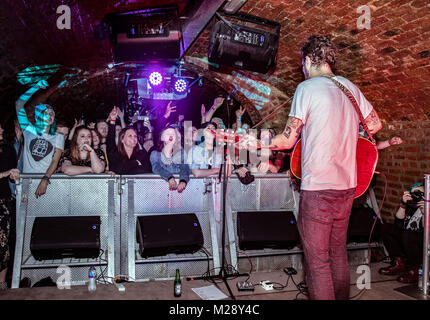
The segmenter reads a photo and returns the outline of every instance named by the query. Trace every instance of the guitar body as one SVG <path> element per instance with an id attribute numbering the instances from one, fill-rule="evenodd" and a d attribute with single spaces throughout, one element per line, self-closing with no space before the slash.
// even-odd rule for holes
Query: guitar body
<path id="1" fill-rule="evenodd" d="M 377 148 L 368 140 L 364 138 L 359 137 L 357 143 L 356 159 L 357 161 L 357 185 L 356 189 L 355 198 L 357 198 L 364 194 L 369 186 L 376 168 L 377 163 L 378 159 L 378 155 Z M 295 177 L 301 179 L 301 139 L 297 141 L 297 142 L 291 154 L 290 165 L 291 171 Z"/>

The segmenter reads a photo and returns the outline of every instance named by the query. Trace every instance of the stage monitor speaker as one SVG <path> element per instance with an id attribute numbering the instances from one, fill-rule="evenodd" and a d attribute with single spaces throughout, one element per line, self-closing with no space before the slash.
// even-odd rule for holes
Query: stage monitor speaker
<path id="1" fill-rule="evenodd" d="M 234 15 L 222 13 L 217 13 L 221 20 L 216 23 L 212 29 L 208 53 L 208 60 L 211 62 L 256 72 L 263 73 L 267 73 L 272 67 L 276 65 L 276 60 L 280 30 L 280 24 L 275 22 L 251 15 L 239 13 Z M 245 22 L 250 22 L 259 27 L 256 28 L 245 25 Z M 226 19 L 234 19 L 240 23 L 234 23 Z"/>
<path id="2" fill-rule="evenodd" d="M 100 254 L 100 216 L 65 216 L 60 217 L 36 217 L 33 225 L 30 246 L 30 250 L 33 256 L 37 260 L 44 260 L 68 258 L 72 257 L 77 258 L 97 258 Z"/>
<path id="3" fill-rule="evenodd" d="M 372 233 L 371 241 L 379 241 L 381 236 L 381 223 L 375 212 L 372 208 L 366 207 L 358 207 L 352 209 L 349 221 L 349 224 L 347 234 L 347 242 L 349 243 L 353 242 L 358 243 L 367 243 L 369 240 L 369 236 L 373 225 L 376 219 L 377 220 L 374 229 Z"/>
<path id="4" fill-rule="evenodd" d="M 193 212 L 189 214 L 175 214 L 144 216 L 139 216 L 137 219 L 136 232 L 140 255 L 145 258 L 153 256 L 162 256 L 171 253 L 179 254 L 188 253 L 193 253 L 199 250 L 203 247 L 204 241 L 202 230 L 198 218 Z"/>
<path id="5" fill-rule="evenodd" d="M 253 212 L 237 212 L 237 232 L 239 240 L 239 248 L 243 250 L 249 250 L 269 248 L 276 249 L 290 249 L 296 246 L 299 242 L 299 234 L 295 217 L 292 211 L 273 212 L 263 211 L 257 211 Z"/>

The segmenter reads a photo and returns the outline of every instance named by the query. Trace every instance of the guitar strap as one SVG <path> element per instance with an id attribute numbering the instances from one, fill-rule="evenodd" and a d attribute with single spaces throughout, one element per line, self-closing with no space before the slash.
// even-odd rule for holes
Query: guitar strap
<path id="1" fill-rule="evenodd" d="M 357 102 L 352 94 L 349 89 L 348 89 L 342 84 L 333 77 L 327 76 L 323 76 L 331 80 L 342 90 L 352 103 L 360 119 L 360 121 L 365 131 L 370 139 L 375 146 L 376 142 L 372 136 L 372 135 L 366 124 L 363 116 Z"/>

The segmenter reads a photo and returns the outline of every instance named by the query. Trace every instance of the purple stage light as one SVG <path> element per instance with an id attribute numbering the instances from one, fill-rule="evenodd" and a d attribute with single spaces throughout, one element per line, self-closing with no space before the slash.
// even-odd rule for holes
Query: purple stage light
<path id="1" fill-rule="evenodd" d="M 151 85 L 156 86 L 160 85 L 162 83 L 163 79 L 161 73 L 157 72 L 152 72 L 149 77 L 149 82 L 150 80 Z"/>
<path id="2" fill-rule="evenodd" d="M 187 81 L 183 79 L 179 79 L 177 80 L 176 80 L 174 85 L 175 89 L 178 93 L 183 93 L 187 88 Z"/>

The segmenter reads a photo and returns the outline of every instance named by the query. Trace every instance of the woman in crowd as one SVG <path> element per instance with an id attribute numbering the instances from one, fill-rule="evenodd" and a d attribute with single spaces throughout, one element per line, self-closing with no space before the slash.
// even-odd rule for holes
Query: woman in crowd
<path id="1" fill-rule="evenodd" d="M 189 126 L 185 128 L 184 139 L 184 149 L 186 153 L 187 155 L 191 149 L 195 144 L 196 146 L 197 138 L 197 128 L 194 126 Z"/>
<path id="2" fill-rule="evenodd" d="M 114 107 L 109 116 L 110 124 L 109 124 L 107 140 L 107 152 L 109 160 L 109 170 L 117 174 L 136 174 L 151 173 L 151 170 L 148 153 L 143 149 L 139 149 L 137 134 L 134 128 L 130 127 L 123 128 L 118 135 L 118 145 L 115 144 L 115 123 L 118 116 L 118 112 L 117 107 Z"/>
<path id="3" fill-rule="evenodd" d="M 168 127 L 162 131 L 158 150 L 151 153 L 150 158 L 153 173 L 160 175 L 165 180 L 169 183 L 169 190 L 176 190 L 180 193 L 185 189 L 189 179 L 189 175 L 190 171 L 189 167 L 185 162 L 185 153 L 181 146 L 181 137 L 178 130 L 170 127 Z M 179 184 L 178 185 L 173 175 L 178 173 L 180 177 Z"/>
<path id="4" fill-rule="evenodd" d="M 195 177 L 207 177 L 219 172 L 223 159 L 223 150 L 220 148 L 215 148 L 215 136 L 216 124 L 210 122 L 206 122 L 201 125 L 200 131 L 202 131 L 202 135 L 197 138 L 197 145 L 193 146 L 189 152 L 187 162 L 190 166 L 192 172 Z"/>
<path id="5" fill-rule="evenodd" d="M 9 187 L 9 181 L 10 179 L 14 181 L 19 178 L 20 171 L 16 168 L 17 164 L 16 154 L 13 146 L 13 142 L 7 143 L 4 138 L 4 130 L 0 123 L 0 290 L 4 290 L 7 289 L 6 278 L 7 270 L 10 258 L 10 252 L 9 243 L 11 223 L 11 219 L 15 207 L 15 203 L 11 194 L 11 191 Z"/>
<path id="6" fill-rule="evenodd" d="M 69 149 L 65 151 L 61 161 L 61 171 L 66 174 L 72 176 L 81 174 L 100 173 L 104 172 L 106 163 L 103 151 L 99 149 L 94 149 L 92 146 L 92 137 L 90 129 L 85 126 L 78 126 L 76 129 Z"/>

